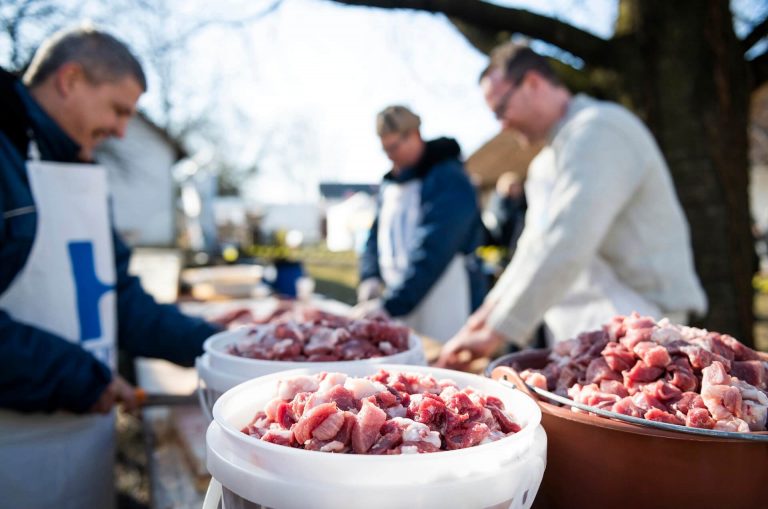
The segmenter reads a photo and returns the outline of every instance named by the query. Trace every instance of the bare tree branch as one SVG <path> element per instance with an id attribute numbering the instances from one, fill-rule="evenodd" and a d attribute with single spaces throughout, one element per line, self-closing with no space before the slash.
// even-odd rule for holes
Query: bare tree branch
<path id="1" fill-rule="evenodd" d="M 762 22 L 755 26 L 749 34 L 743 39 L 742 43 L 743 49 L 745 52 L 752 48 L 757 42 L 768 34 L 768 16 Z"/>
<path id="2" fill-rule="evenodd" d="M 274 0 L 270 5 L 259 11 L 244 17 L 239 17 L 228 19 L 208 19 L 199 21 L 188 28 L 182 33 L 177 35 L 171 40 L 169 39 L 165 44 L 156 48 L 156 52 L 164 52 L 173 48 L 182 47 L 187 43 L 190 38 L 198 35 L 203 30 L 214 26 L 225 27 L 230 27 L 240 29 L 267 16 L 277 10 L 281 5 L 284 0 Z"/>
<path id="3" fill-rule="evenodd" d="M 444 14 L 450 17 L 460 18 L 464 22 L 490 31 L 503 32 L 517 32 L 552 44 L 579 57 L 595 66 L 612 67 L 611 42 L 552 18 L 532 13 L 526 10 L 503 7 L 478 0 L 332 0 L 341 4 L 396 9 L 409 9 Z"/>

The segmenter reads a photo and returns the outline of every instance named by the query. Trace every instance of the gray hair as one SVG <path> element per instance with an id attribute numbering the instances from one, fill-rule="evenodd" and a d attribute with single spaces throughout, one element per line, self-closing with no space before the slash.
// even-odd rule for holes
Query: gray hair
<path id="1" fill-rule="evenodd" d="M 420 117 L 404 106 L 394 105 L 386 108 L 377 115 L 376 124 L 377 133 L 380 137 L 389 133 L 406 134 L 411 131 L 419 129 L 421 122 Z"/>
<path id="2" fill-rule="evenodd" d="M 24 83 L 30 88 L 41 84 L 67 62 L 75 62 L 80 64 L 88 80 L 94 84 L 117 81 L 127 76 L 133 77 L 145 92 L 147 88 L 146 77 L 138 60 L 133 54 L 126 44 L 109 34 L 89 26 L 80 26 L 75 28 L 59 31 L 43 42 L 36 52 L 28 69 L 23 76 Z"/>

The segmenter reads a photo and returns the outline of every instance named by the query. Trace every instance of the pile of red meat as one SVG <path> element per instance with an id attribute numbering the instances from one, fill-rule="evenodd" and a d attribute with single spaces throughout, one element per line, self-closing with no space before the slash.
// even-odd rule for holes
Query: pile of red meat
<path id="1" fill-rule="evenodd" d="M 631 416 L 680 425 L 725 431 L 764 431 L 768 425 L 768 364 L 759 355 L 730 336 L 701 329 L 671 324 L 666 318 L 658 322 L 635 313 L 629 317 L 617 316 L 601 330 L 582 334 L 576 338 L 557 344 L 550 355 L 550 361 L 542 370 L 526 370 L 520 374 L 528 384 L 549 390 L 583 404 Z"/>
<path id="2" fill-rule="evenodd" d="M 243 357 L 267 360 L 325 362 L 364 359 L 391 355 L 407 350 L 409 346 L 409 329 L 400 323 L 382 318 L 353 320 L 313 308 L 297 307 L 272 316 L 263 323 L 252 325 L 247 338 L 227 346 L 227 353 Z"/>
<path id="3" fill-rule="evenodd" d="M 453 380 L 438 380 L 431 376 L 412 373 L 390 373 L 381 369 L 377 374 L 363 378 L 355 378 L 339 373 L 324 373 L 314 376 L 298 376 L 280 381 L 277 397 L 269 402 L 242 431 L 267 442 L 315 451 L 362 454 L 395 454 L 424 453 L 465 448 L 497 440 L 522 429 L 506 412 L 502 401 L 495 397 L 482 395 L 471 388 L 460 389 Z"/>

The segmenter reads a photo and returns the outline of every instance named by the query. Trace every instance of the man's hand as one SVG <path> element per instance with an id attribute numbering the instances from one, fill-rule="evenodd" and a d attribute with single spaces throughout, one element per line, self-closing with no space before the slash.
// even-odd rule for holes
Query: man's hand
<path id="1" fill-rule="evenodd" d="M 357 291 L 357 302 L 360 303 L 380 298 L 382 296 L 384 287 L 382 281 L 374 277 L 363 280 L 358 286 Z"/>
<path id="2" fill-rule="evenodd" d="M 487 300 L 468 318 L 465 328 L 469 328 L 469 330 L 478 330 L 483 328 L 494 307 L 495 303 Z"/>
<path id="3" fill-rule="evenodd" d="M 218 325 L 224 328 L 232 328 L 240 325 L 244 325 L 254 323 L 255 319 L 250 309 L 246 308 L 238 308 L 224 313 L 209 320 L 210 322 Z"/>
<path id="4" fill-rule="evenodd" d="M 365 318 L 369 319 L 382 318 L 389 318 L 388 312 L 384 309 L 382 301 L 379 299 L 374 299 L 359 303 L 353 307 L 349 314 L 350 318 L 357 319 Z"/>
<path id="5" fill-rule="evenodd" d="M 493 356 L 504 342 L 504 337 L 486 324 L 479 324 L 476 320 L 474 323 L 465 325 L 452 339 L 445 344 L 435 366 L 445 368 L 465 371 L 469 369 L 470 365 L 475 359 Z"/>
<path id="6" fill-rule="evenodd" d="M 113 407 L 116 403 L 122 403 L 125 410 L 130 412 L 138 409 L 139 403 L 136 398 L 135 388 L 118 375 L 114 375 L 114 378 L 102 393 L 99 398 L 90 409 L 90 412 L 106 414 L 110 412 Z"/>

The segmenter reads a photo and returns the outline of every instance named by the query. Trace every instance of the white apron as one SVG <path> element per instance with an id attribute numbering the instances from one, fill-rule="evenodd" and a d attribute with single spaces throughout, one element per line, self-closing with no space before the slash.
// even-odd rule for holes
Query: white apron
<path id="1" fill-rule="evenodd" d="M 114 255 L 107 203 L 107 180 L 104 168 L 92 165 L 54 163 L 35 161 L 27 162 L 27 172 L 37 212 L 37 232 L 28 260 L 10 286 L 0 297 L 0 307 L 17 321 L 53 333 L 86 349 L 114 369 L 116 316 Z M 78 415 L 62 412 L 51 414 L 26 414 L 0 409 L 0 507 L 38 509 L 71 509 L 110 508 L 114 506 L 113 470 L 114 462 L 114 415 Z"/>
<path id="2" fill-rule="evenodd" d="M 662 312 L 660 308 L 639 294 L 620 280 L 606 261 L 597 254 L 586 268 L 581 272 L 560 301 L 546 312 L 543 317 L 546 328 L 548 344 L 573 338 L 579 333 L 598 329 L 616 315 L 627 315 L 634 311 L 658 319 L 662 318 Z M 551 148 L 545 148 L 537 157 L 541 166 L 530 172 L 525 187 L 529 205 L 525 228 L 545 229 L 550 220 L 548 212 L 553 209 L 551 205 L 551 194 L 554 188 L 556 175 L 552 170 L 555 166 L 554 157 Z M 669 317 L 681 323 L 684 317 Z"/>
<path id="3" fill-rule="evenodd" d="M 421 219 L 421 181 L 412 181 L 402 184 L 385 184 L 382 189 L 381 204 L 378 221 L 378 233 L 377 240 L 380 272 L 387 287 L 393 287 L 401 283 L 410 265 L 409 257 L 417 241 L 415 234 Z M 456 334 L 469 317 L 471 309 L 470 284 L 465 264 L 465 257 L 459 253 L 452 260 L 439 278 L 409 316 L 397 317 L 418 333 L 444 343 Z"/>

